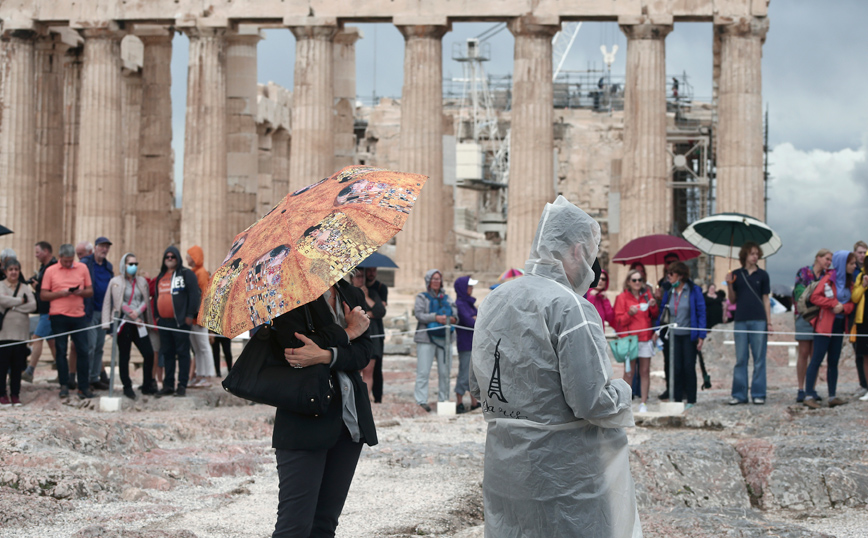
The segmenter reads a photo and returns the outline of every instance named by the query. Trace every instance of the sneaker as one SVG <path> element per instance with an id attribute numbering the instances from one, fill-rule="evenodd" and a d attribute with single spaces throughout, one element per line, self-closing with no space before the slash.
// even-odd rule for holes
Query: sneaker
<path id="1" fill-rule="evenodd" d="M 732 405 L 730 406 L 742 404 L 748 403 L 747 402 L 739 400 L 739 399 L 733 397 L 728 401 L 728 405 Z"/>
<path id="2" fill-rule="evenodd" d="M 861 401 L 868 401 L 868 393 L 867 393 L 858 399 Z"/>
<path id="3" fill-rule="evenodd" d="M 684 409 L 687 410 L 691 408 L 694 407 L 695 404 L 691 403 L 686 403 Z"/>
<path id="4" fill-rule="evenodd" d="M 101 381 L 92 381 L 90 384 L 90 388 L 93 390 L 98 390 L 102 391 L 109 390 L 109 384 L 100 380 Z"/>
<path id="5" fill-rule="evenodd" d="M 182 386 L 179 386 L 176 390 L 174 394 L 175 397 L 185 397 L 186 395 L 186 387 Z"/>
<path id="6" fill-rule="evenodd" d="M 156 386 L 156 382 L 152 382 L 147 384 L 143 384 L 140 388 L 141 393 L 144 395 L 153 395 L 159 392 Z"/>
<path id="7" fill-rule="evenodd" d="M 647 407 L 645 403 L 641 403 L 638 411 L 640 413 L 647 413 Z"/>
<path id="8" fill-rule="evenodd" d="M 88 390 L 79 390 L 78 393 L 78 397 L 81 399 L 89 399 L 97 397 L 95 395 L 91 390 L 87 389 Z"/>
<path id="9" fill-rule="evenodd" d="M 69 396 L 69 389 L 67 385 L 61 385 L 60 388 L 59 397 L 62 398 L 68 398 Z"/>
<path id="10" fill-rule="evenodd" d="M 99 377 L 99 381 L 107 385 L 109 384 L 109 380 L 106 372 L 104 368 L 100 373 Z"/>
<path id="11" fill-rule="evenodd" d="M 473 410 L 481 408 L 482 404 L 478 402 L 476 403 L 471 405 L 471 406 L 470 410 L 473 411 Z"/>
<path id="12" fill-rule="evenodd" d="M 72 379 L 68 382 L 68 386 L 70 390 L 76 390 L 77 388 L 77 384 L 75 380 L 73 379 Z"/>
<path id="13" fill-rule="evenodd" d="M 828 402 L 828 405 L 830 408 L 840 406 L 845 404 L 846 402 L 843 400 L 837 397 L 831 397 Z"/>
<path id="14" fill-rule="evenodd" d="M 16 407 L 20 407 L 23 405 L 20 400 L 19 396 L 11 396 L 11 401 L 13 406 Z"/>
<path id="15" fill-rule="evenodd" d="M 165 387 L 156 394 L 159 396 L 167 396 L 172 395 L 175 393 L 175 389 L 171 387 Z"/>
<path id="16" fill-rule="evenodd" d="M 817 399 L 806 397 L 806 398 L 803 403 L 806 406 L 812 409 L 820 409 L 821 407 Z"/>
<path id="17" fill-rule="evenodd" d="M 426 403 L 422 403 L 424 404 L 419 404 L 422 409 L 429 413 L 431 412 L 431 407 Z"/>
<path id="18" fill-rule="evenodd" d="M 4 395 L 4 396 L 0 397 L 0 407 L 11 407 L 12 403 L 8 397 Z"/>
<path id="19" fill-rule="evenodd" d="M 796 401 L 796 403 L 803 403 L 805 399 L 806 395 L 804 390 L 798 390 Z"/>
<path id="20" fill-rule="evenodd" d="M 124 387 L 123 390 L 123 395 L 133 400 L 137 399 L 136 398 L 136 394 L 134 390 L 130 387 Z"/>
<path id="21" fill-rule="evenodd" d="M 765 398 L 760 397 L 756 397 L 752 399 L 752 403 L 755 405 L 764 405 L 765 403 Z"/>
<path id="22" fill-rule="evenodd" d="M 669 394 L 668 390 L 666 390 L 658 396 L 658 399 L 662 401 L 668 401 L 669 399 Z"/>
<path id="23" fill-rule="evenodd" d="M 464 405 L 463 403 L 460 403 L 456 405 L 456 414 L 462 414 L 467 412 L 467 410 Z"/>
<path id="24" fill-rule="evenodd" d="M 22 380 L 27 381 L 25 382 L 33 383 L 34 373 L 34 369 L 29 366 L 22 372 L 21 376 Z"/>

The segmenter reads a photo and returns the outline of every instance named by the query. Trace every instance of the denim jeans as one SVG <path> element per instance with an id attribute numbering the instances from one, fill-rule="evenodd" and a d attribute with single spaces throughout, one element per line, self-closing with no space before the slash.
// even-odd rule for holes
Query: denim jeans
<path id="1" fill-rule="evenodd" d="M 106 337 L 106 329 L 102 329 L 102 313 L 95 310 L 91 319 L 93 329 L 87 332 L 89 341 L 89 347 L 92 353 L 91 356 L 89 372 L 91 384 L 100 380 L 100 374 L 103 370 L 104 345 Z"/>
<path id="2" fill-rule="evenodd" d="M 428 387 L 430 371 L 435 358 L 437 359 L 438 375 L 438 401 L 449 401 L 449 381 L 451 366 L 451 360 L 447 361 L 445 354 L 444 338 L 432 338 L 438 345 L 431 343 L 417 343 L 417 368 L 415 386 L 415 397 L 417 404 L 428 404 Z"/>
<path id="3" fill-rule="evenodd" d="M 828 397 L 835 398 L 838 374 L 838 365 L 843 345 L 843 336 L 826 336 L 814 335 L 813 354 L 807 370 L 806 379 L 806 396 L 816 399 L 818 395 L 815 388 L 820 366 L 828 352 L 827 375 Z M 833 326 L 831 333 L 840 334 L 844 333 L 845 319 L 834 319 Z"/>
<path id="4" fill-rule="evenodd" d="M 459 364 L 457 377 L 454 392 L 459 395 L 464 395 L 469 389 L 469 375 L 472 351 L 459 351 L 458 354 Z"/>
<path id="5" fill-rule="evenodd" d="M 89 370 L 90 364 L 89 331 L 81 331 L 70 335 L 55 337 L 56 353 L 55 357 L 58 373 L 58 378 L 60 386 L 67 386 L 69 382 L 69 367 L 67 357 L 68 342 L 71 337 L 77 356 L 77 377 L 79 390 L 85 391 L 89 389 Z M 52 334 L 58 334 L 87 328 L 92 325 L 86 316 L 78 317 L 72 317 L 61 315 L 50 315 Z"/>
<path id="6" fill-rule="evenodd" d="M 766 398 L 767 383 L 766 378 L 766 356 L 768 335 L 764 333 L 746 333 L 737 331 L 767 331 L 767 324 L 766 320 L 751 320 L 747 321 L 736 321 L 734 325 L 735 332 L 734 336 L 736 351 L 736 362 L 733 374 L 732 391 L 732 397 L 742 402 L 748 402 L 748 381 L 747 368 L 750 354 L 753 354 L 753 370 L 752 381 L 750 385 L 750 393 L 752 398 Z"/>

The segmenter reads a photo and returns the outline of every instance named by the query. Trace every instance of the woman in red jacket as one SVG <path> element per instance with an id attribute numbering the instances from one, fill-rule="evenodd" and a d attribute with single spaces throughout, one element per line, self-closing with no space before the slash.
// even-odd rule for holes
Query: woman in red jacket
<path id="1" fill-rule="evenodd" d="M 815 386 L 820 366 L 828 351 L 827 373 L 828 401 L 829 408 L 846 403 L 841 399 L 836 397 L 836 391 L 838 372 L 838 365 L 843 343 L 843 334 L 847 332 L 847 318 L 855 306 L 851 299 L 851 290 L 853 275 L 857 265 L 855 254 L 845 250 L 833 253 L 832 265 L 834 269 L 826 272 L 811 295 L 810 299 L 811 303 L 820 307 L 819 314 L 811 321 L 815 331 L 812 357 L 806 375 L 806 397 L 803 405 L 816 409 L 820 407 L 818 395 Z"/>
<path id="2" fill-rule="evenodd" d="M 605 293 L 609 287 L 609 273 L 603 269 L 599 278 L 597 287 L 591 289 L 585 294 L 585 298 L 594 305 L 603 322 L 608 322 L 612 329 L 617 332 L 619 329 L 616 322 L 614 312 L 611 304 Z"/>
<path id="3" fill-rule="evenodd" d="M 624 289 L 616 299 L 614 310 L 616 323 L 625 337 L 630 334 L 636 334 L 639 340 L 638 369 L 632 367 L 630 372 L 626 372 L 626 362 L 625 367 L 624 380 L 632 386 L 633 377 L 638 370 L 641 381 L 641 401 L 639 412 L 647 412 L 646 403 L 649 389 L 650 373 L 650 362 L 654 352 L 654 333 L 651 329 L 654 320 L 658 315 L 658 305 L 646 285 L 644 275 L 638 270 L 632 270 L 628 274 L 624 284 Z"/>

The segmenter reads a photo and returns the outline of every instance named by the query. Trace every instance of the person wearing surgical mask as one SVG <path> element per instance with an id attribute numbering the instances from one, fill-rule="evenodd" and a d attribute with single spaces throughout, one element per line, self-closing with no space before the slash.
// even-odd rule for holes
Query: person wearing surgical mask
<path id="1" fill-rule="evenodd" d="M 129 369 L 131 346 L 134 344 L 144 358 L 142 394 L 156 394 L 157 390 L 156 384 L 152 377 L 154 352 L 144 324 L 153 325 L 153 319 L 147 280 L 138 275 L 138 261 L 134 253 L 127 253 L 121 258 L 122 273 L 110 280 L 103 305 L 101 316 L 103 327 L 110 329 L 113 323 L 118 323 L 116 336 L 118 348 L 120 377 L 123 385 L 123 392 L 126 397 L 135 400 L 136 394 L 132 386 Z"/>
<path id="2" fill-rule="evenodd" d="M 602 236 L 598 222 L 561 196 L 544 208 L 522 277 L 498 286 L 480 306 L 475 327 L 471 365 L 471 394 L 480 401 L 487 426 L 483 483 L 485 535 L 501 538 L 548 538 L 554 536 L 636 537 L 642 534 L 630 468 L 626 428 L 634 426 L 629 385 L 614 376 L 599 314 L 584 296 L 601 272 L 593 269 Z"/>

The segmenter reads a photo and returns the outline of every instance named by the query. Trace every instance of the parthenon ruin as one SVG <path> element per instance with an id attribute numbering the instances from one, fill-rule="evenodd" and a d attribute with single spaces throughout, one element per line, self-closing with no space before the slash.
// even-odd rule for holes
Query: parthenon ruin
<path id="1" fill-rule="evenodd" d="M 768 0 L 523 0 L 431 1 L 409 0 L 125 0 L 62 2 L 51 0 L 5 0 L 0 7 L 0 223 L 16 231 L 2 240 L 21 254 L 25 273 L 33 270 L 32 245 L 40 239 L 56 244 L 106 235 L 116 242 L 111 259 L 133 249 L 152 267 L 168 244 L 202 245 L 210 270 L 217 268 L 233 238 L 285 194 L 333 173 L 337 168 L 359 161 L 359 134 L 355 130 L 355 43 L 361 36 L 351 22 L 393 23 L 406 39 L 397 168 L 431 177 L 396 246 L 399 286 L 415 286 L 427 267 L 456 268 L 452 188 L 444 183 L 444 136 L 451 133 L 454 118 L 444 115 L 442 41 L 454 22 L 504 21 L 515 38 L 510 121 L 508 197 L 504 252 L 496 259 L 501 268 L 523 266 L 542 205 L 558 194 L 552 64 L 552 36 L 568 21 L 616 21 L 627 38 L 627 70 L 623 93 L 623 142 L 618 183 L 609 186 L 620 210 L 608 213 L 611 249 L 623 238 L 672 231 L 672 154 L 667 151 L 666 38 L 676 22 L 709 22 L 714 24 L 714 83 L 716 212 L 737 211 L 764 218 L 761 64 L 762 45 L 768 29 Z M 190 41 L 185 140 L 183 209 L 174 211 L 170 65 L 173 32 L 184 32 Z M 263 29 L 288 28 L 297 39 L 292 94 L 272 86 L 257 86 L 256 49 Z"/>

